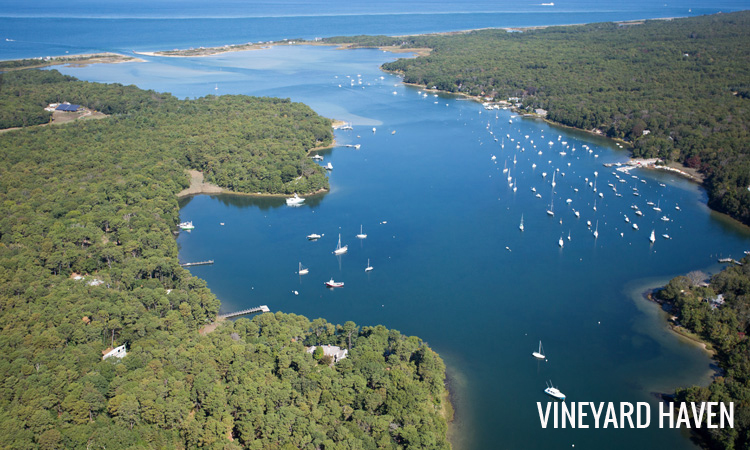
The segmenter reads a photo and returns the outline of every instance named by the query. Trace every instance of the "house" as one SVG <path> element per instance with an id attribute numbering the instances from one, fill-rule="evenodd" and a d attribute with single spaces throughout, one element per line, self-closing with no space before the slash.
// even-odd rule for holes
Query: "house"
<path id="1" fill-rule="evenodd" d="M 347 357 L 348 351 L 347 349 L 342 349 L 337 346 L 328 345 L 324 345 L 320 347 L 322 347 L 324 354 L 324 356 L 328 356 L 332 357 L 334 363 Z M 306 351 L 311 354 L 316 350 L 316 346 L 310 346 Z"/>
<path id="2" fill-rule="evenodd" d="M 104 360 L 110 357 L 115 357 L 121 359 L 127 354 L 126 349 L 126 343 L 120 346 L 113 349 L 109 349 L 102 351 L 103 355 L 102 359 Z"/>
<path id="3" fill-rule="evenodd" d="M 535 113 L 540 116 L 545 117 L 547 116 L 547 111 L 543 109 L 539 108 L 537 108 L 536 110 L 535 108 Z"/>
<path id="4" fill-rule="evenodd" d="M 63 103 L 58 105 L 55 109 L 57 111 L 73 112 L 77 112 L 80 108 L 80 105 L 76 105 L 68 103 Z"/>
<path id="5" fill-rule="evenodd" d="M 717 308 L 724 305 L 725 304 L 725 300 L 723 294 L 719 294 L 716 298 L 709 299 L 709 303 L 713 309 Z"/>

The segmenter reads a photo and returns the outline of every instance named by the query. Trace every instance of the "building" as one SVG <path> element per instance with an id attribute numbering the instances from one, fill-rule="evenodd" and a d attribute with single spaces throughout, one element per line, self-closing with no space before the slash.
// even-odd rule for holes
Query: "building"
<path id="1" fill-rule="evenodd" d="M 126 343 L 120 346 L 113 349 L 109 349 L 102 351 L 103 355 L 102 359 L 104 360 L 110 357 L 115 357 L 121 359 L 126 356 L 127 352 L 126 351 Z"/>
<path id="2" fill-rule="evenodd" d="M 536 110 L 535 108 L 535 113 L 543 117 L 546 117 L 547 115 L 547 111 L 543 109 L 539 108 L 537 108 Z"/>
<path id="3" fill-rule="evenodd" d="M 75 112 L 76 112 L 80 109 L 80 105 L 76 105 L 68 103 L 62 103 L 55 108 L 56 111 Z"/>
<path id="4" fill-rule="evenodd" d="M 327 345 L 323 345 L 322 348 L 323 348 L 324 356 L 328 356 L 332 357 L 334 363 L 347 357 L 348 351 L 347 349 L 342 349 L 337 346 Z M 316 350 L 316 346 L 310 346 L 306 351 L 311 354 Z"/>

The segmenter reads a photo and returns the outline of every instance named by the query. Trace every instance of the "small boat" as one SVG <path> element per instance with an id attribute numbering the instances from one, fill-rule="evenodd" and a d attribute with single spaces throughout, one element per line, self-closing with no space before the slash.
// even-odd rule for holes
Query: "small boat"
<path id="1" fill-rule="evenodd" d="M 636 210 L 635 214 L 639 216 L 643 216 L 643 215 L 642 211 L 638 210 Z"/>
<path id="2" fill-rule="evenodd" d="M 595 229 L 593 234 L 596 240 L 597 237 L 598 239 L 598 220 L 597 220 Z"/>
<path id="3" fill-rule="evenodd" d="M 304 267 L 300 262 L 299 264 L 298 275 L 305 275 L 309 273 L 309 269 Z"/>
<path id="4" fill-rule="evenodd" d="M 326 170 L 333 170 L 333 166 L 332 166 L 331 162 L 328 162 L 326 166 L 325 167 Z"/>
<path id="5" fill-rule="evenodd" d="M 660 220 L 667 222 L 671 220 L 665 215 L 666 216 L 662 216 Z"/>
<path id="6" fill-rule="evenodd" d="M 367 238 L 367 234 L 364 234 L 362 230 L 362 224 L 361 226 L 360 233 L 355 236 L 359 239 L 365 239 Z"/>
<path id="7" fill-rule="evenodd" d="M 555 178 L 556 172 L 553 172 L 553 176 L 552 180 L 551 185 L 553 188 L 556 186 Z"/>
<path id="8" fill-rule="evenodd" d="M 539 342 L 539 349 L 537 352 L 533 352 L 532 355 L 533 356 L 536 358 L 541 359 L 545 359 L 545 357 L 541 340 Z"/>
<path id="9" fill-rule="evenodd" d="M 575 216 L 578 218 L 580 218 L 580 212 L 578 211 L 574 211 Z"/>
<path id="10" fill-rule="evenodd" d="M 325 286 L 329 288 L 339 288 L 344 286 L 344 282 L 336 282 L 332 277 L 330 281 L 325 282 Z"/>
<path id="11" fill-rule="evenodd" d="M 364 270 L 366 271 L 364 272 L 368 272 L 373 270 L 373 268 L 370 264 L 370 261 L 368 257 L 368 261 L 367 266 Z"/>
<path id="12" fill-rule="evenodd" d="M 570 230 L 567 238 L 569 242 L 571 239 L 571 235 Z"/>
<path id="13" fill-rule="evenodd" d="M 654 210 L 658 212 L 660 212 L 663 210 L 660 207 L 660 201 L 658 201 L 657 204 L 657 206 L 653 207 L 653 211 Z"/>
<path id="14" fill-rule="evenodd" d="M 667 234 L 663 234 L 662 237 L 666 239 L 671 239 L 669 235 Z"/>
<path id="15" fill-rule="evenodd" d="M 299 197 L 296 192 L 292 197 L 286 198 L 286 204 L 289 206 L 298 206 L 302 204 L 305 200 L 306 199 Z"/>
<path id="16" fill-rule="evenodd" d="M 522 214 L 521 221 L 519 227 L 519 229 L 520 231 L 524 231 L 523 216 Z"/>
<path id="17" fill-rule="evenodd" d="M 624 219 L 626 223 L 630 223 L 630 219 L 626 216 L 624 216 Z"/>
<path id="18" fill-rule="evenodd" d="M 321 161 L 325 158 L 322 155 L 318 154 L 317 154 L 312 157 L 313 160 Z"/>
<path id="19" fill-rule="evenodd" d="M 547 382 L 547 388 L 543 391 L 547 394 L 553 397 L 561 400 L 565 400 L 566 396 L 557 388 L 554 387 L 551 382 Z"/>
<path id="20" fill-rule="evenodd" d="M 178 224 L 178 226 L 179 228 L 183 230 L 191 230 L 195 228 L 192 222 L 193 221 L 188 221 Z"/>
<path id="21" fill-rule="evenodd" d="M 652 230 L 651 234 L 650 235 L 649 239 L 651 243 L 654 243 L 656 239 L 655 236 L 655 230 Z"/>
<path id="22" fill-rule="evenodd" d="M 313 234 L 307 235 L 307 239 L 310 240 L 316 240 L 321 238 L 323 236 L 318 234 L 314 233 Z"/>
<path id="23" fill-rule="evenodd" d="M 337 246 L 333 253 L 336 255 L 340 255 L 346 253 L 348 250 L 348 245 L 341 246 L 341 236 L 339 233 L 339 237 Z"/>
<path id="24" fill-rule="evenodd" d="M 633 222 L 632 227 L 634 230 L 638 230 L 639 229 L 637 224 L 635 222 L 634 224 Z"/>
<path id="25" fill-rule="evenodd" d="M 560 237 L 558 243 L 560 248 L 564 247 L 564 241 L 562 237 Z"/>

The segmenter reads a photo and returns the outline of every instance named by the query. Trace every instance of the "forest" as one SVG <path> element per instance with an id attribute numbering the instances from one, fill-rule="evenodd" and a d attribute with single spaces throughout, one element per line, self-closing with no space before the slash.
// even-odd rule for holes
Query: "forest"
<path id="1" fill-rule="evenodd" d="M 450 408 L 445 396 L 445 365 L 423 341 L 380 326 L 337 325 L 279 312 L 222 322 L 209 334 L 203 328 L 216 320 L 221 303 L 202 282 L 180 266 L 174 233 L 180 217 L 176 194 L 189 184 L 186 169 L 202 170 L 216 184 L 238 191 L 271 193 L 308 192 L 328 187 L 324 172 L 307 158 L 308 149 L 331 142 L 330 122 L 303 105 L 280 99 L 228 96 L 184 100 L 130 86 L 87 83 L 50 71 L 28 70 L 1 74 L 0 105 L 3 127 L 23 126 L 0 134 L 0 380 L 0 441 L 6 449 L 123 449 L 127 448 L 302 449 L 451 448 L 445 437 Z M 108 118 L 38 126 L 49 121 L 38 112 L 50 102 L 68 101 L 110 114 Z M 333 364 L 329 358 L 306 352 L 306 345 L 336 344 L 351 350 L 348 357 Z M 127 357 L 102 359 L 104 350 L 126 344 Z"/>
<path id="2" fill-rule="evenodd" d="M 694 402 L 716 401 L 721 402 L 735 402 L 735 428 L 713 429 L 702 428 L 701 434 L 707 441 L 709 448 L 726 449 L 742 449 L 750 447 L 750 343 L 746 336 L 750 331 L 750 255 L 740 261 L 741 265 L 733 264 L 707 280 L 707 276 L 701 272 L 692 272 L 686 276 L 680 276 L 673 279 L 663 288 L 654 293 L 654 297 L 676 316 L 676 325 L 685 328 L 707 343 L 714 352 L 723 372 L 708 387 L 696 386 L 677 389 L 675 397 L 677 401 Z"/>
<path id="3" fill-rule="evenodd" d="M 703 173 L 711 207 L 750 226 L 750 130 L 750 11 L 688 18 L 621 23 L 603 23 L 518 30 L 491 29 L 468 32 L 400 37 L 374 36 L 335 37 L 325 40 L 329 43 L 350 43 L 364 47 L 397 46 L 404 48 L 432 48 L 430 55 L 397 60 L 383 65 L 383 69 L 402 74 L 405 82 L 497 101 L 519 97 L 521 113 L 545 108 L 548 120 L 630 142 L 634 157 L 657 157 L 667 162 L 676 161 Z"/>

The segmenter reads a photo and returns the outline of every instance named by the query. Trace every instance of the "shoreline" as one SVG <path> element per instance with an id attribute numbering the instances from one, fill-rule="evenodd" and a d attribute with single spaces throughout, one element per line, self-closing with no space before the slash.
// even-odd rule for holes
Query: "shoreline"
<path id="1" fill-rule="evenodd" d="M 672 314 L 673 307 L 666 302 L 658 300 L 653 295 L 656 289 L 648 289 L 642 293 L 643 298 L 658 305 L 661 309 L 670 316 L 665 321 L 665 322 L 669 330 L 679 337 L 689 341 L 704 350 L 713 361 L 717 363 L 716 358 L 717 353 L 709 343 L 677 323 L 677 317 Z M 669 307 L 669 311 L 665 309 L 665 306 Z"/>
<path id="2" fill-rule="evenodd" d="M 67 55 L 49 56 L 42 58 L 29 58 L 0 61 L 0 71 L 12 71 L 39 68 L 60 65 L 69 65 L 75 67 L 84 67 L 90 64 L 114 64 L 130 62 L 147 62 L 140 58 L 112 52 L 103 52 L 101 53 L 96 53 L 73 55 Z M 14 63 L 25 63 L 25 65 L 13 66 Z"/>
<path id="3" fill-rule="evenodd" d="M 203 173 L 196 170 L 190 169 L 185 171 L 191 178 L 191 182 L 189 187 L 184 189 L 175 195 L 179 199 L 195 195 L 208 194 L 223 194 L 256 197 L 286 198 L 290 196 L 289 194 L 253 193 L 230 191 L 217 185 L 203 181 L 204 179 Z M 322 189 L 308 193 L 303 193 L 302 196 L 313 196 L 328 192 L 328 189 Z"/>

